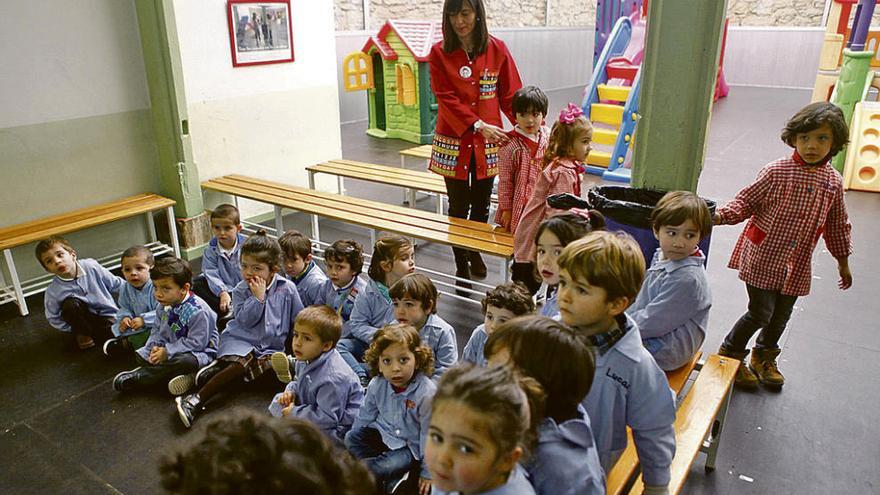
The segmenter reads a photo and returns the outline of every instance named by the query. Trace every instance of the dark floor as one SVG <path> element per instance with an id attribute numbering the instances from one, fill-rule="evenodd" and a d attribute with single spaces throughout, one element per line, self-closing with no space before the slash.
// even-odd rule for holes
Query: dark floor
<path id="1" fill-rule="evenodd" d="M 846 199 L 854 227 L 855 253 L 850 261 L 856 285 L 845 293 L 836 288 L 836 265 L 821 244 L 815 257 L 813 293 L 799 301 L 784 342 L 781 367 L 788 380 L 783 392 L 735 393 L 714 473 L 704 474 L 702 457 L 697 460 L 684 491 L 689 494 L 792 493 L 880 493 L 880 396 L 876 381 L 880 373 L 880 340 L 869 299 L 877 301 L 879 272 L 869 260 L 870 246 L 877 246 L 880 236 L 874 215 L 880 210 L 880 195 L 850 191 Z M 111 390 L 110 378 L 129 363 L 103 360 L 96 352 L 81 353 L 62 349 L 59 337 L 38 311 L 26 318 L 18 317 L 15 305 L 0 306 L 0 355 L 4 370 L 0 378 L 3 397 L 0 407 L 0 494 L 24 493 L 155 493 L 159 490 L 155 464 L 166 447 L 184 434 L 168 395 L 119 395 Z M 789 151 L 777 138 L 785 120 L 809 100 L 809 91 L 736 88 L 715 106 L 705 166 L 699 191 L 703 196 L 724 202 L 752 179 L 763 164 Z M 745 308 L 745 289 L 725 263 L 741 227 L 722 227 L 714 231 L 708 269 L 715 301 L 704 351 L 714 352 L 729 327 Z M 397 151 L 411 144 L 366 138 L 363 123 L 343 126 L 343 153 L 346 158 L 397 165 Z M 440 314 L 456 328 L 461 348 L 481 316 L 476 305 L 441 300 Z M 242 404 L 262 411 L 275 390 L 272 386 L 245 392 L 233 400 L 216 402 L 211 412 Z M 448 248 L 429 244 L 418 247 L 417 263 L 421 266 L 448 270 L 452 258 Z M 397 198 L 400 192 L 351 181 L 346 183 L 349 194 L 384 201 Z M 322 222 L 322 238 L 354 237 L 364 243 L 370 242 L 365 230 L 331 222 Z M 580 88 L 551 94 L 551 116 L 569 101 L 580 101 Z M 287 216 L 285 226 L 306 229 L 305 219 Z M 41 308 L 43 300 L 35 295 L 28 302 L 32 308 Z M 498 274 L 498 263 L 490 264 L 490 283 Z M 431 200 L 425 197 L 419 205 L 431 209 Z"/>

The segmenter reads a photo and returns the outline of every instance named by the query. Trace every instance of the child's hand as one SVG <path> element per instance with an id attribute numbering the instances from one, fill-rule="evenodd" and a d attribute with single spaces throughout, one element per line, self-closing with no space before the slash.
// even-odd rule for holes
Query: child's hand
<path id="1" fill-rule="evenodd" d="M 220 305 L 219 305 L 221 312 L 225 313 L 229 311 L 231 300 L 231 295 L 227 292 L 223 291 L 220 295 Z"/>
<path id="2" fill-rule="evenodd" d="M 266 288 L 266 282 L 263 278 L 255 275 L 252 279 L 247 282 L 250 289 L 253 295 L 261 302 L 263 302 L 265 298 Z"/>
<path id="3" fill-rule="evenodd" d="M 419 495 L 429 495 L 431 492 L 431 486 L 432 488 L 431 480 L 420 477 L 419 480 Z"/>
<path id="4" fill-rule="evenodd" d="M 136 317 L 130 321 L 129 327 L 133 330 L 137 330 L 141 328 L 145 325 L 144 319 L 140 317 Z"/>
<path id="5" fill-rule="evenodd" d="M 838 259 L 838 270 L 840 278 L 838 283 L 838 287 L 842 290 L 847 290 L 852 286 L 853 278 L 846 258 Z"/>
<path id="6" fill-rule="evenodd" d="M 293 407 L 293 403 L 282 409 L 281 413 L 283 417 L 286 417 L 290 415 L 294 406 Z"/>
<path id="7" fill-rule="evenodd" d="M 501 216 L 500 220 L 501 226 L 504 230 L 509 231 L 511 223 L 511 212 L 508 210 L 501 212 Z"/>
<path id="8" fill-rule="evenodd" d="M 125 317 L 120 321 L 119 328 L 120 333 L 124 333 L 125 332 L 130 328 L 131 328 L 131 321 L 132 321 L 130 317 Z"/>
<path id="9" fill-rule="evenodd" d="M 150 354 L 148 360 L 151 364 L 156 365 L 161 363 L 167 360 L 167 349 L 163 346 L 156 346 L 151 349 Z"/>
<path id="10" fill-rule="evenodd" d="M 294 403 L 294 396 L 293 392 L 285 392 L 281 394 L 277 402 L 282 406 L 286 407 Z"/>

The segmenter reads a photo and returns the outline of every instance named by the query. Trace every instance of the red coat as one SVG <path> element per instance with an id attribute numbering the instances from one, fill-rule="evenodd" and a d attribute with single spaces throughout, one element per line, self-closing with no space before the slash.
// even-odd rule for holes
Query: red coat
<path id="1" fill-rule="evenodd" d="M 434 44 L 430 54 L 430 66 L 431 86 L 438 103 L 437 121 L 434 134 L 432 155 L 429 169 L 442 176 L 461 180 L 467 180 L 472 152 L 476 150 L 477 179 L 483 179 L 498 174 L 498 145 L 486 142 L 480 134 L 474 132 L 472 126 L 478 120 L 502 128 L 501 111 L 505 114 L 511 123 L 516 121 L 512 111 L 512 99 L 514 94 L 522 85 L 515 63 L 506 46 L 502 41 L 490 36 L 486 51 L 469 60 L 465 51 L 460 48 L 448 54 L 443 51 L 441 42 Z"/>

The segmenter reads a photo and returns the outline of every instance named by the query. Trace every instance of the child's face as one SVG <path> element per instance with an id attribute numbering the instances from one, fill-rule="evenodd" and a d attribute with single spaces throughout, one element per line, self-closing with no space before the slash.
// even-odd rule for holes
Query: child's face
<path id="1" fill-rule="evenodd" d="M 136 288 L 142 288 L 150 278 L 149 270 L 152 268 L 142 256 L 122 258 L 122 272 L 124 277 L 129 284 Z"/>
<path id="2" fill-rule="evenodd" d="M 258 277 L 268 284 L 271 280 L 275 270 L 271 269 L 268 264 L 260 262 L 252 256 L 242 255 L 241 258 L 241 271 L 243 279 L 248 282 L 252 282 L 258 278 Z"/>
<path id="3" fill-rule="evenodd" d="M 589 335 L 606 331 L 612 326 L 615 316 L 623 311 L 627 305 L 627 298 L 618 298 L 613 301 L 607 301 L 607 291 L 602 287 L 590 285 L 587 280 L 580 278 L 574 280 L 567 270 L 561 268 L 559 276 L 558 304 L 562 321 L 567 325 Z"/>
<path id="4" fill-rule="evenodd" d="M 430 314 L 432 308 L 423 308 L 421 301 L 407 297 L 397 300 L 393 300 L 392 303 L 395 317 L 399 323 L 408 324 L 419 330 L 423 327 Z"/>
<path id="5" fill-rule="evenodd" d="M 592 130 L 579 133 L 576 137 L 572 147 L 573 158 L 578 161 L 585 162 L 588 155 L 591 149 L 592 134 Z"/>
<path id="6" fill-rule="evenodd" d="M 351 282 L 355 275 L 349 262 L 345 260 L 331 260 L 325 258 L 326 275 L 336 287 L 343 287 L 347 285 Z"/>
<path id="7" fill-rule="evenodd" d="M 490 305 L 487 305 L 484 321 L 484 329 L 488 335 L 491 335 L 496 327 L 517 316 L 511 310 Z"/>
<path id="8" fill-rule="evenodd" d="M 521 450 L 518 446 L 512 453 L 501 453 L 488 432 L 492 419 L 485 414 L 477 411 L 455 399 L 445 399 L 435 405 L 431 419 L 425 451 L 425 462 L 432 476 L 432 482 L 438 489 L 448 493 L 459 492 L 463 494 L 484 493 L 504 484 L 508 475 L 521 455 Z"/>
<path id="9" fill-rule="evenodd" d="M 530 110 L 523 113 L 516 112 L 516 122 L 518 127 L 524 132 L 528 134 L 537 134 L 544 119 L 544 115 L 540 111 L 534 110 Z"/>
<path id="10" fill-rule="evenodd" d="M 797 134 L 795 146 L 798 153 L 807 164 L 815 164 L 821 162 L 829 153 L 833 144 L 833 133 L 831 127 L 827 124 L 823 124 L 815 130 Z"/>
<path id="11" fill-rule="evenodd" d="M 311 361 L 319 357 L 322 353 L 330 350 L 333 346 L 332 341 L 322 342 L 320 337 L 308 324 L 296 323 L 294 326 L 294 333 L 291 345 L 293 354 L 296 359 L 300 361 Z"/>
<path id="12" fill-rule="evenodd" d="M 238 232 L 243 228 L 240 224 L 235 224 L 232 219 L 224 218 L 215 218 L 211 220 L 211 226 L 212 234 L 218 239 L 219 245 L 225 249 L 230 249 L 235 246 Z"/>
<path id="13" fill-rule="evenodd" d="M 393 385 L 397 387 L 406 387 L 412 379 L 415 372 L 416 361 L 414 353 L 409 350 L 403 343 L 395 343 L 388 346 L 379 356 L 379 368 L 380 372 L 385 379 Z"/>
<path id="14" fill-rule="evenodd" d="M 297 254 L 284 255 L 284 263 L 285 271 L 289 277 L 294 277 L 300 274 L 305 268 L 307 264 L 311 262 L 312 256 L 311 254 L 307 255 L 305 259 Z"/>
<path id="15" fill-rule="evenodd" d="M 75 251 L 68 251 L 62 244 L 54 244 L 49 250 L 42 254 L 40 258 L 42 263 L 47 271 L 55 275 L 66 278 L 72 278 L 76 273 L 76 255 Z"/>
<path id="16" fill-rule="evenodd" d="M 551 286 L 555 285 L 559 283 L 559 268 L 557 262 L 558 258 L 564 247 L 556 235 L 548 229 L 545 229 L 537 239 L 537 257 L 536 261 L 538 271 L 543 281 L 547 284 Z"/>
<path id="17" fill-rule="evenodd" d="M 700 231 L 696 223 L 689 219 L 680 225 L 675 226 L 667 225 L 661 226 L 659 230 L 654 230 L 654 235 L 659 241 L 661 250 L 665 258 L 674 261 L 684 259 L 691 255 L 695 250 L 700 240 Z"/>
<path id="18" fill-rule="evenodd" d="M 171 277 L 153 279 L 154 295 L 157 302 L 164 306 L 172 306 L 178 304 L 184 300 L 189 292 L 191 284 L 187 283 L 182 287 L 177 285 Z"/>
<path id="19" fill-rule="evenodd" d="M 400 250 L 394 260 L 390 262 L 388 261 L 382 262 L 383 269 L 386 273 L 386 278 L 385 285 L 389 287 L 398 280 L 406 275 L 415 271 L 414 251 L 412 247 L 407 247 Z"/>

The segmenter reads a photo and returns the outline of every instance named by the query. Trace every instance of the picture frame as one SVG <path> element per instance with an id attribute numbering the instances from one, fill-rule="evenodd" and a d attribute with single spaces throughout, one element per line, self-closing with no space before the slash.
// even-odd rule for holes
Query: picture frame
<path id="1" fill-rule="evenodd" d="M 294 61 L 290 0 L 228 0 L 227 7 L 229 34 L 233 67 L 292 62 Z"/>

